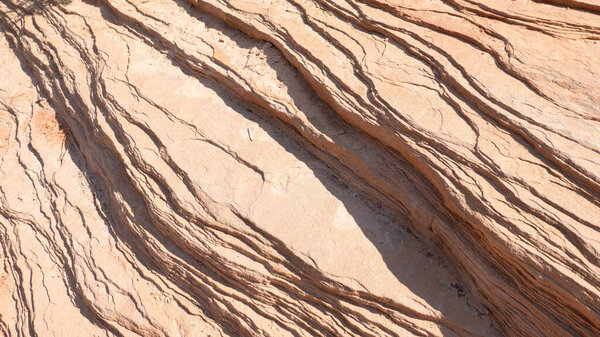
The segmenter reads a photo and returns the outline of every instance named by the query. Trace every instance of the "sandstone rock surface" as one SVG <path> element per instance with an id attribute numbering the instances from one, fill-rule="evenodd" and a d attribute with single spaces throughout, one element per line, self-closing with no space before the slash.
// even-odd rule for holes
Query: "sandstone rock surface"
<path id="1" fill-rule="evenodd" d="M 256 0 L 74 0 L 65 2 L 0 0 L 0 333 L 12 336 L 600 336 L 600 3 L 594 0 Z"/>

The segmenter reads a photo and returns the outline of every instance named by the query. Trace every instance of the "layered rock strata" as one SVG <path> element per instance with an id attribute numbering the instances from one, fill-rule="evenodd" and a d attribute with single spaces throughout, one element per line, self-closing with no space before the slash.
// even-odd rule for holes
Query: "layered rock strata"
<path id="1" fill-rule="evenodd" d="M 0 276 L 0 331 L 7 336 L 591 336 L 600 335 L 600 84 L 600 7 L 592 1 L 433 1 L 273 0 L 266 1 L 188 0 L 34 2 L 21 0 L 1 0 L 0 5 L 0 238 L 3 266 Z"/>

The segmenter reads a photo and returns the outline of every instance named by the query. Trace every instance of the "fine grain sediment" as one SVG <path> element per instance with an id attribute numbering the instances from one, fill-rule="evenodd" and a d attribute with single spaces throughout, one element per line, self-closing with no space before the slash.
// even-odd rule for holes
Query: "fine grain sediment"
<path id="1" fill-rule="evenodd" d="M 147 0 L 94 0 L 63 2 L 0 0 L 0 220 L 0 332 L 6 336 L 600 336 L 600 83 L 600 6 L 593 1 L 455 0 L 413 2 L 381 0 Z"/>

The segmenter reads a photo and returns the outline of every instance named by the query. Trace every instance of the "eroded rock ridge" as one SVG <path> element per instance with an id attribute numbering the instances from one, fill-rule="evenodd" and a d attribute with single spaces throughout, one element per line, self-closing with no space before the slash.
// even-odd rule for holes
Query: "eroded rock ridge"
<path id="1" fill-rule="evenodd" d="M 0 0 L 0 333 L 8 336 L 600 336 L 600 15 L 600 5 L 594 0 L 394 0 L 98 0 L 46 1 Z"/>

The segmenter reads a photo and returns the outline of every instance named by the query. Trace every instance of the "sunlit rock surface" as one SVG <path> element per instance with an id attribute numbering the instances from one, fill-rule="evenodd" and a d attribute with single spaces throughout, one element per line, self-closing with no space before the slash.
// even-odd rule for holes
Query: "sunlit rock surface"
<path id="1" fill-rule="evenodd" d="M 0 0 L 0 333 L 10 336 L 599 336 L 600 324 L 600 4 L 593 0 L 452 0 L 442 1 L 362 0 L 146 0 L 46 1 Z"/>

